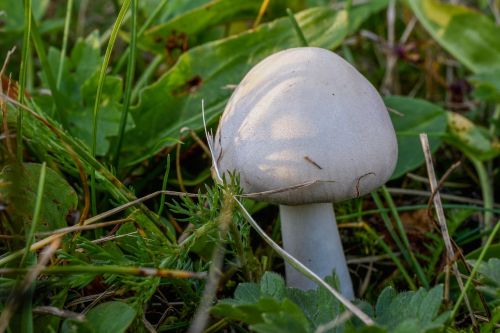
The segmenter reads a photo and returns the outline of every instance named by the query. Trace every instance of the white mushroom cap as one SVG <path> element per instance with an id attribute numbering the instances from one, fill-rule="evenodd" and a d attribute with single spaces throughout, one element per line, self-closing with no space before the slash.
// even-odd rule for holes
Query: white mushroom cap
<path id="1" fill-rule="evenodd" d="M 318 202 L 337 202 L 366 194 L 384 184 L 392 174 L 397 160 L 397 143 L 394 129 L 384 103 L 375 88 L 351 65 L 333 52 L 321 48 L 305 47 L 285 50 L 269 56 L 254 67 L 244 78 L 234 92 L 225 109 L 215 139 L 215 154 L 220 172 L 235 171 L 240 174 L 240 183 L 245 193 L 275 191 L 256 198 L 281 204 L 294 205 Z M 308 186 L 292 188 L 302 184 L 311 184 Z M 279 190 L 292 187 L 288 190 Z"/>

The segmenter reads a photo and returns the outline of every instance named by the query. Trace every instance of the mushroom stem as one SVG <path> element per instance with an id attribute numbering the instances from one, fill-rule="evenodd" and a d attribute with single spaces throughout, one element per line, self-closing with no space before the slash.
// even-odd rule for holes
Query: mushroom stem
<path id="1" fill-rule="evenodd" d="M 334 269 L 338 278 L 342 295 L 351 300 L 354 298 L 353 288 L 336 222 L 333 206 L 329 203 L 318 203 L 296 206 L 280 205 L 280 214 L 283 244 L 285 250 L 322 278 L 332 274 Z M 315 283 L 290 266 L 285 265 L 287 286 L 298 288 L 304 290 L 316 288 Z"/>

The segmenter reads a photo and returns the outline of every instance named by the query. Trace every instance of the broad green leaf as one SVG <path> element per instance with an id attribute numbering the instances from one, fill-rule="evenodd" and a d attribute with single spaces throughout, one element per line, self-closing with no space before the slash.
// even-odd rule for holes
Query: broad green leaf
<path id="1" fill-rule="evenodd" d="M 457 113 L 452 112 L 448 112 L 448 130 L 447 141 L 454 145 L 463 152 L 470 157 L 484 161 L 485 160 L 489 160 L 499 155 L 500 155 L 500 143 L 496 138 L 492 138 L 487 129 L 475 124 L 467 118 Z"/>
<path id="2" fill-rule="evenodd" d="M 197 130 L 202 129 L 201 100 L 205 100 L 205 111 L 209 120 L 214 120 L 221 112 L 231 92 L 230 86 L 237 84 L 251 67 L 265 57 L 282 49 L 299 46 L 300 42 L 294 31 L 288 18 L 281 18 L 270 23 L 262 25 L 255 29 L 230 38 L 201 45 L 183 54 L 172 68 L 154 84 L 146 88 L 141 94 L 139 104 L 131 110 L 136 127 L 126 133 L 123 156 L 130 165 L 147 158 L 172 143 L 163 141 L 164 137 L 177 138 L 181 128 L 188 127 Z M 334 48 L 340 45 L 347 34 L 354 32 L 365 19 L 387 5 L 387 0 L 377 0 L 353 8 L 348 16 L 345 11 L 336 11 L 328 7 L 318 7 L 298 13 L 296 18 L 311 46 Z"/>
<path id="3" fill-rule="evenodd" d="M 0 183 L 5 182 L 8 187 L 0 190 L 5 192 L 5 197 L 8 201 L 8 211 L 13 220 L 21 222 L 25 227 L 30 225 L 32 221 L 40 172 L 42 164 L 28 163 L 20 165 L 5 165 L 0 173 Z M 76 210 L 78 199 L 76 193 L 63 177 L 47 166 L 40 218 L 36 232 L 50 231 L 67 226 L 66 217 Z M 22 232 L 21 226 L 14 226 L 16 232 Z"/>
<path id="4" fill-rule="evenodd" d="M 402 114 L 391 113 L 390 115 L 396 132 L 398 143 L 398 160 L 396 168 L 391 179 L 395 179 L 418 167 L 424 163 L 424 157 L 419 138 L 419 133 L 428 133 L 431 150 L 436 151 L 442 143 L 442 137 L 445 133 L 447 124 L 446 113 L 441 107 L 423 100 L 400 96 L 391 96 L 384 99 L 385 103 L 389 108 L 393 109 Z"/>
<path id="5" fill-rule="evenodd" d="M 150 17 L 157 6 L 160 2 L 167 2 L 162 11 L 155 22 L 164 22 L 171 18 L 179 16 L 186 12 L 194 9 L 197 7 L 202 6 L 211 1 L 212 0 L 192 0 L 188 1 L 184 0 L 141 0 L 139 3 L 139 7 L 141 11 L 143 11 L 145 16 Z"/>
<path id="6" fill-rule="evenodd" d="M 168 36 L 172 36 L 172 38 L 183 35 L 187 38 L 195 35 L 200 32 L 229 20 L 233 21 L 238 19 L 255 18 L 263 1 L 247 0 L 215 0 L 177 16 L 165 23 L 154 26 L 145 33 L 144 37 L 149 40 L 152 45 L 154 40 Z M 157 52 L 164 52 L 164 47 L 163 43 L 154 47 Z"/>
<path id="7" fill-rule="evenodd" d="M 145 33 L 144 37 L 141 41 L 141 45 L 156 53 L 165 53 L 165 40 L 171 44 L 177 42 L 181 44 L 188 40 L 190 48 L 198 44 L 207 38 L 199 38 L 198 34 L 202 36 L 213 32 L 211 37 L 224 36 L 226 29 L 219 29 L 217 34 L 213 28 L 221 27 L 226 24 L 231 24 L 227 30 L 232 34 L 248 29 L 249 23 L 257 17 L 262 4 L 262 0 L 212 0 L 204 3 L 197 7 L 193 7 L 186 11 L 175 16 L 171 19 L 165 22 L 152 27 Z M 268 18 L 273 18 L 277 16 L 283 16 L 287 8 L 293 9 L 302 7 L 300 1 L 296 0 L 275 0 L 269 2 L 265 15 Z"/>
<path id="8" fill-rule="evenodd" d="M 500 28 L 491 20 L 480 13 L 459 5 L 449 4 L 445 4 L 436 0 L 407 0 L 410 6 L 421 23 L 437 42 L 441 45 L 457 59 L 475 73 L 486 72 L 500 68 Z"/>
<path id="9" fill-rule="evenodd" d="M 117 301 L 113 301 L 109 302 L 103 303 L 90 310 L 86 316 L 87 321 L 90 323 L 96 333 L 120 333 L 125 332 L 136 317 L 136 310 L 129 305 L 125 303 Z"/>

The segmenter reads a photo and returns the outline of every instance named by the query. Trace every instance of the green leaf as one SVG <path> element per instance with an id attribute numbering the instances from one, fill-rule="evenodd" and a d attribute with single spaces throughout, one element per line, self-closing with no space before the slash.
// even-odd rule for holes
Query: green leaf
<path id="1" fill-rule="evenodd" d="M 164 47 L 163 43 L 159 45 L 154 45 L 154 40 L 168 36 L 174 37 L 183 35 L 191 37 L 209 28 L 220 24 L 230 20 L 233 21 L 240 19 L 256 17 L 262 2 L 251 0 L 215 0 L 186 12 L 181 15 L 177 15 L 171 20 L 162 24 L 157 25 L 147 31 L 144 36 L 154 48 L 157 53 L 164 52 Z"/>
<path id="2" fill-rule="evenodd" d="M 21 225 L 15 225 L 13 231 L 19 234 L 23 232 L 20 227 L 29 227 L 32 220 L 32 216 L 34 208 L 39 177 L 42 164 L 28 163 L 21 165 L 6 165 L 0 173 L 0 182 L 5 181 L 8 185 L 4 193 L 9 203 L 7 207 L 9 215 L 16 221 L 22 222 Z M 67 226 L 66 217 L 71 213 L 77 209 L 78 198 L 74 190 L 63 177 L 53 170 L 47 167 L 40 217 L 36 232 L 50 231 Z M 0 189 L 0 194 L 5 190 Z"/>
<path id="3" fill-rule="evenodd" d="M 251 327 L 254 331 L 264 333 L 304 333 L 311 332 L 310 326 L 306 318 L 299 307 L 289 300 L 285 299 L 281 304 L 281 308 L 279 311 L 263 314 L 264 322 L 252 325 Z"/>
<path id="4" fill-rule="evenodd" d="M 468 156 L 482 161 L 489 160 L 499 155 L 500 155 L 500 144 L 496 139 L 492 137 L 487 129 L 475 124 L 467 118 L 457 113 L 452 112 L 448 112 L 448 134 L 446 137 L 447 141 L 454 145 Z"/>
<path id="5" fill-rule="evenodd" d="M 325 288 L 319 288 L 315 290 L 311 290 L 305 291 L 293 288 L 287 288 L 286 292 L 286 296 L 298 305 L 315 328 L 316 327 L 325 324 L 335 319 L 342 311 L 340 303 Z M 333 278 L 327 277 L 326 280 L 329 284 L 336 288 L 338 287 L 338 284 L 334 283 Z"/>
<path id="6" fill-rule="evenodd" d="M 254 283 L 240 283 L 236 289 L 234 295 L 234 299 L 237 303 L 242 304 L 250 304 L 254 303 L 258 301 L 260 297 L 260 289 L 261 289 L 259 285 Z"/>
<path id="7" fill-rule="evenodd" d="M 409 0 L 408 2 L 414 13 L 421 23 L 437 42 L 441 45 L 457 59 L 475 73 L 486 72 L 500 68 L 500 28 L 486 16 L 465 7 L 458 5 L 442 3 L 436 0 Z"/>
<path id="8" fill-rule="evenodd" d="M 424 163 L 424 157 L 419 138 L 419 134 L 424 132 L 428 134 L 430 146 L 432 151 L 436 151 L 442 143 L 442 137 L 445 133 L 447 124 L 446 112 L 439 106 L 423 100 L 400 96 L 391 96 L 384 99 L 385 103 L 389 108 L 393 109 L 402 114 L 402 116 L 391 112 L 390 116 L 396 132 L 398 143 L 398 160 L 396 168 L 391 179 L 395 179 L 418 167 Z"/>
<path id="9" fill-rule="evenodd" d="M 126 163 L 132 164 L 149 157 L 174 143 L 162 140 L 166 137 L 178 137 L 181 127 L 188 127 L 195 130 L 202 129 L 201 100 L 205 99 L 205 111 L 208 119 L 213 121 L 221 112 L 232 91 L 227 86 L 237 84 L 251 67 L 266 56 L 286 48 L 299 46 L 300 42 L 291 26 L 288 18 L 281 18 L 252 30 L 226 39 L 208 43 L 192 49 L 182 55 L 176 64 L 162 77 L 157 82 L 143 90 L 139 104 L 131 110 L 136 127 L 127 133 L 123 153 Z M 298 13 L 296 18 L 311 46 L 334 48 L 339 46 L 348 33 L 353 33 L 366 18 L 387 5 L 387 0 L 377 0 L 353 8 L 349 14 L 344 11 L 337 11 L 327 7 L 312 8 Z"/>
<path id="10" fill-rule="evenodd" d="M 263 276 L 260 283 L 260 293 L 261 297 L 269 297 L 273 298 L 277 300 L 282 300 L 284 296 L 285 292 L 285 282 L 283 278 L 278 274 L 271 272 L 266 272 Z"/>
<path id="11" fill-rule="evenodd" d="M 381 326 L 386 328 L 391 332 L 423 332 L 440 327 L 444 324 L 448 317 L 447 312 L 437 317 L 442 301 L 443 289 L 443 285 L 438 285 L 428 291 L 422 288 L 416 291 L 398 293 L 391 287 L 384 289 L 380 295 L 376 307 L 376 313 L 375 322 Z"/>
<path id="12" fill-rule="evenodd" d="M 61 332 L 64 333 L 95 333 L 94 329 L 90 323 L 86 321 L 79 321 L 74 319 L 68 318 L 62 323 Z"/>
<path id="13" fill-rule="evenodd" d="M 124 333 L 136 317 L 136 310 L 129 305 L 125 303 L 117 301 L 112 301 L 110 302 L 103 303 L 90 310 L 86 316 L 87 321 L 90 323 L 96 333 L 107 333 L 111 332 L 116 333 Z"/>

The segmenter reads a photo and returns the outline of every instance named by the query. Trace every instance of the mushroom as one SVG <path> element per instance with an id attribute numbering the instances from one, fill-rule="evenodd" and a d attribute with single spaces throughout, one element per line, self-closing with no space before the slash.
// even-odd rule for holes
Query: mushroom
<path id="1" fill-rule="evenodd" d="M 386 108 L 378 92 L 353 66 L 331 51 L 312 47 L 291 48 L 271 55 L 251 69 L 234 91 L 223 113 L 215 138 L 215 156 L 220 172 L 234 171 L 239 174 L 241 187 L 245 193 L 253 193 L 253 198 L 279 204 L 283 245 L 287 251 L 322 278 L 335 271 L 339 280 L 341 293 L 348 299 L 353 299 L 354 293 L 335 219 L 332 203 L 358 197 L 374 190 L 386 182 L 394 170 L 398 155 L 395 132 Z M 314 288 L 314 283 L 290 266 L 285 265 L 286 279 L 289 286 L 305 289 Z"/>

